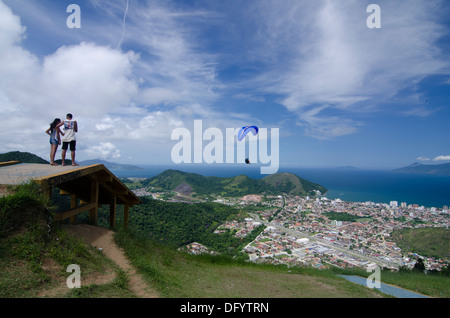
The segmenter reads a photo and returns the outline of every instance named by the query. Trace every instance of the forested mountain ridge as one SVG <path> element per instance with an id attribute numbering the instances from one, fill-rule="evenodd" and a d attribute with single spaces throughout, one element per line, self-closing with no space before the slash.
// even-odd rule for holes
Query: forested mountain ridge
<path id="1" fill-rule="evenodd" d="M 227 196 L 241 196 L 249 194 L 265 194 L 276 195 L 284 193 L 294 195 L 314 195 L 318 191 L 324 193 L 328 190 L 320 185 L 301 178 L 291 173 L 278 173 L 267 176 L 261 179 L 253 179 L 243 175 L 232 177 L 215 177 L 211 176 L 207 177 L 197 174 L 184 172 L 176 170 L 166 170 L 160 174 L 142 182 L 142 186 L 149 186 L 166 190 L 173 190 L 182 185 L 189 185 L 196 194 L 217 194 Z"/>
<path id="2" fill-rule="evenodd" d="M 22 163 L 33 163 L 48 164 L 49 162 L 34 154 L 28 152 L 12 151 L 10 152 L 0 154 L 0 162 L 17 161 L 21 162 Z"/>

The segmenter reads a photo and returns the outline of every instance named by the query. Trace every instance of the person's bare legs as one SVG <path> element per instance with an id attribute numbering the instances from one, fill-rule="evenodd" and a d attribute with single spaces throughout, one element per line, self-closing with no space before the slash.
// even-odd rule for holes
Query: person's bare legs
<path id="1" fill-rule="evenodd" d="M 66 150 L 64 148 L 61 153 L 62 160 L 62 164 L 63 166 L 67 165 L 65 163 Z"/>
<path id="2" fill-rule="evenodd" d="M 54 162 L 55 156 L 58 146 L 59 145 L 51 144 L 50 159 L 50 164 L 53 165 L 58 165 L 58 164 Z"/>
<path id="3" fill-rule="evenodd" d="M 75 151 L 71 151 L 72 165 L 74 166 L 78 166 L 78 165 L 75 161 Z"/>

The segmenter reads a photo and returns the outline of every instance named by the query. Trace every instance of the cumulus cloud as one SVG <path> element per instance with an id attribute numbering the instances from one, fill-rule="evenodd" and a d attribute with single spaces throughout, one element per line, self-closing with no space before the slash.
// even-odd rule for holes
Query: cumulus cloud
<path id="1" fill-rule="evenodd" d="M 73 113 L 77 119 L 88 118 L 100 118 L 110 112 L 124 112 L 138 90 L 138 85 L 132 77 L 132 68 L 139 57 L 132 52 L 122 52 L 108 47 L 85 42 L 69 46 L 62 46 L 55 52 L 41 59 L 22 47 L 22 42 L 25 36 L 26 28 L 21 25 L 20 18 L 12 13 L 10 8 L 0 1 L 0 58 L 2 62 L 0 66 L 0 101 L 2 102 L 0 122 L 5 131 L 14 131 L 16 142 L 26 148 L 35 149 L 40 155 L 43 151 L 44 145 L 35 147 L 36 141 L 45 139 L 44 131 L 55 117 L 64 119 L 66 113 Z M 9 148 L 7 140 L 2 140 L 2 151 L 14 150 Z M 87 126 L 81 123 L 81 127 L 88 131 Z M 1 137 L 8 139 L 8 134 Z"/>
<path id="2" fill-rule="evenodd" d="M 89 148 L 85 149 L 85 151 L 91 158 L 108 160 L 112 159 L 116 159 L 120 158 L 121 154 L 119 149 L 117 149 L 115 145 L 109 142 L 100 142 L 100 144 L 95 146 L 90 146 Z"/>
<path id="3" fill-rule="evenodd" d="M 109 112 L 114 112 L 122 110 L 131 102 L 133 96 L 137 91 L 137 84 L 131 76 L 132 67 L 138 57 L 132 52 L 124 53 L 104 46 L 100 46 L 90 43 L 83 42 L 79 44 L 68 47 L 63 46 L 53 54 L 46 57 L 42 65 L 40 91 L 45 93 L 45 104 L 39 107 L 58 107 L 76 113 L 80 116 L 99 116 Z"/>
<path id="4" fill-rule="evenodd" d="M 432 160 L 437 161 L 449 161 L 450 159 L 450 155 L 441 155 L 436 157 Z"/>
<path id="5" fill-rule="evenodd" d="M 214 78 L 214 66 L 203 61 L 203 57 L 192 50 L 187 38 L 189 34 L 182 32 L 176 21 L 178 17 L 163 9 L 133 11 L 134 18 L 126 27 L 130 29 L 120 41 L 138 41 L 143 51 L 151 51 L 153 59 L 143 61 L 138 53 L 117 49 L 88 40 L 72 44 L 62 45 L 53 52 L 40 57 L 25 48 L 24 41 L 27 31 L 18 16 L 0 0 L 0 109 L 0 124 L 5 131 L 14 131 L 12 143 L 10 134 L 2 134 L 0 138 L 0 151 L 5 152 L 22 148 L 45 157 L 48 151 L 44 131 L 55 117 L 64 119 L 66 113 L 72 113 L 79 124 L 79 148 L 82 157 L 84 152 L 91 157 L 96 154 L 107 157 L 119 158 L 121 149 L 126 149 L 130 141 L 144 141 L 155 150 L 170 139 L 170 130 L 184 124 L 183 115 L 193 102 L 209 101 L 215 96 L 211 88 Z M 111 16 L 124 9 L 117 4 L 94 3 Z M 104 26 L 97 26 L 100 39 L 107 34 Z M 156 110 L 155 105 L 166 105 L 168 109 Z M 132 34 L 133 38 L 127 38 L 126 34 Z M 87 148 L 87 144 L 95 145 Z"/>

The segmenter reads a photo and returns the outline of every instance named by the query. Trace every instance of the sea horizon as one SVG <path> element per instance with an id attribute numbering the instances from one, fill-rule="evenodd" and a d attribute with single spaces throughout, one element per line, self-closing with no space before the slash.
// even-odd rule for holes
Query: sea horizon
<path id="1" fill-rule="evenodd" d="M 287 172 L 292 173 L 304 179 L 324 186 L 328 191 L 324 196 L 330 199 L 340 199 L 344 201 L 384 203 L 388 204 L 392 201 L 397 201 L 399 205 L 403 202 L 410 204 L 416 204 L 420 206 L 441 208 L 445 206 L 450 206 L 450 176 L 411 174 L 398 173 L 388 169 L 329 168 L 303 168 L 286 166 L 279 169 L 278 173 Z M 135 165 L 143 170 L 110 169 L 119 177 L 150 178 L 170 169 L 199 174 L 204 176 L 229 177 L 244 175 L 254 179 L 261 179 L 268 175 L 260 174 L 259 166 L 237 165 L 232 166 L 220 165 L 175 165 Z"/>

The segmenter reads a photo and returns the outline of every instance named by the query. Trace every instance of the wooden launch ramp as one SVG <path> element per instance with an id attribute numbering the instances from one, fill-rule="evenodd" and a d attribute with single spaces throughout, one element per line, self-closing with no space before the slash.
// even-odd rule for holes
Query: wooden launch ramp
<path id="1" fill-rule="evenodd" d="M 128 226 L 129 216 L 129 210 L 131 206 L 141 203 L 141 200 L 129 189 L 112 173 L 103 164 L 96 164 L 88 166 L 52 166 L 48 164 L 42 164 L 22 163 L 15 161 L 0 163 L 0 184 L 7 185 L 14 185 L 21 184 L 33 181 L 40 185 L 43 192 L 51 198 L 52 194 L 53 188 L 57 187 L 62 195 L 70 195 L 70 209 L 55 214 L 55 220 L 64 220 L 69 218 L 73 223 L 77 215 L 88 210 L 90 223 L 97 224 L 98 218 L 98 207 L 105 205 L 110 205 L 110 214 L 109 223 L 111 228 L 115 226 L 116 218 L 117 205 L 124 205 L 124 226 Z"/>

